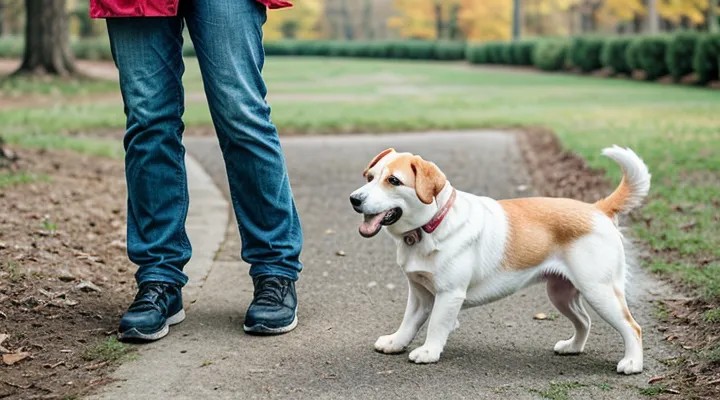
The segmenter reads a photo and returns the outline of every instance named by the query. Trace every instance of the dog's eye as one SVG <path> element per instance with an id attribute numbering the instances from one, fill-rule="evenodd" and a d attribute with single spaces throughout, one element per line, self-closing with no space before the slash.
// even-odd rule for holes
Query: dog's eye
<path id="1" fill-rule="evenodd" d="M 391 185 L 396 186 L 400 186 L 402 183 L 399 179 L 393 176 L 389 176 L 387 179 L 387 180 Z"/>

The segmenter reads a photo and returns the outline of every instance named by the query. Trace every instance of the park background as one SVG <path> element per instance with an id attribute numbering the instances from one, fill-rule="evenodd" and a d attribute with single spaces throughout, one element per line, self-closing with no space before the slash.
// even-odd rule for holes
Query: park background
<path id="1" fill-rule="evenodd" d="M 265 70 L 273 119 L 282 136 L 480 129 L 501 129 L 518 134 L 538 190 L 545 195 L 570 195 L 592 201 L 619 182 L 620 171 L 598 152 L 612 143 L 633 148 L 647 163 L 653 176 L 651 193 L 644 207 L 629 217 L 630 232 L 642 246 L 641 266 L 682 291 L 684 298 L 657 305 L 656 317 L 668 324 L 666 337 L 690 355 L 671 362 L 677 373 L 648 387 L 650 394 L 678 390 L 717 394 L 720 362 L 720 122 L 718 2 L 709 0 L 417 0 L 298 0 L 291 9 L 269 11 L 264 31 L 267 58 Z M 75 388 L 48 378 L 48 388 L 60 393 L 76 393 L 101 382 L 107 371 L 130 351 L 107 335 L 133 292 L 132 271 L 124 254 L 124 176 L 122 168 L 124 117 L 103 20 L 90 20 L 86 2 L 74 0 L 0 0 L 0 301 L 0 344 L 7 370 L 19 379 L 4 389 L 44 394 L 27 382 L 34 376 L 46 376 L 60 360 L 43 358 L 32 344 L 59 327 L 48 323 L 39 328 L 26 311 L 37 309 L 72 319 L 89 331 L 43 347 L 81 346 L 71 361 L 87 368 L 78 368 Z M 214 134 L 191 41 L 185 37 L 186 136 Z M 78 295 L 59 295 L 79 286 Z"/>

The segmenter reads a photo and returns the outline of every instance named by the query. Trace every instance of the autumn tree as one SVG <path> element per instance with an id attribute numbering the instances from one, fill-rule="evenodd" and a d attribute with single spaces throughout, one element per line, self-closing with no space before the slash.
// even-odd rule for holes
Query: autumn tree
<path id="1" fill-rule="evenodd" d="M 22 64 L 16 74 L 47 74 L 65 76 L 75 73 L 74 59 L 69 46 L 68 17 L 65 0 L 25 0 L 26 13 L 25 48 Z"/>

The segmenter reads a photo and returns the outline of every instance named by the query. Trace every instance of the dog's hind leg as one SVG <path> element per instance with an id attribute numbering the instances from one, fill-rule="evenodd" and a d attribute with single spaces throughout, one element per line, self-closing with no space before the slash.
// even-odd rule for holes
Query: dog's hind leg
<path id="1" fill-rule="evenodd" d="M 559 354 L 578 354 L 583 352 L 590 331 L 591 321 L 583 305 L 580 293 L 570 281 L 561 276 L 554 275 L 548 278 L 547 285 L 547 293 L 551 301 L 556 308 L 561 313 L 571 321 L 574 327 L 575 331 L 571 339 L 558 341 L 554 347 L 554 351 Z"/>
<path id="2" fill-rule="evenodd" d="M 628 308 L 625 297 L 625 262 L 624 251 L 618 236 L 610 235 L 594 235 L 578 240 L 567 254 L 567 261 L 573 274 L 570 278 L 591 307 L 610 325 L 617 330 L 623 339 L 625 349 L 624 356 L 617 366 L 617 373 L 631 374 L 643 372 L 643 364 L 642 329 L 633 318 Z"/>

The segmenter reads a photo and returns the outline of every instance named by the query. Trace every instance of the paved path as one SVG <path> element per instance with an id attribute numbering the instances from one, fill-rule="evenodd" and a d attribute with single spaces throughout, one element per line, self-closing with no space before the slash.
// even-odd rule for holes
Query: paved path
<path id="1" fill-rule="evenodd" d="M 645 332 L 646 370 L 641 376 L 618 376 L 614 371 L 623 349 L 619 335 L 596 315 L 585 355 L 558 357 L 551 351 L 556 341 L 570 337 L 572 326 L 564 317 L 542 321 L 532 319 L 537 312 L 555 312 L 540 285 L 491 305 L 462 312 L 459 330 L 453 333 L 438 365 L 415 365 L 407 362 L 407 353 L 392 356 L 375 353 L 372 346 L 378 336 L 394 332 L 402 317 L 406 299 L 406 280 L 395 263 L 392 244 L 382 235 L 368 241 L 356 234 L 360 217 L 349 208 L 348 194 L 362 182 L 360 173 L 372 156 L 387 147 L 415 152 L 438 163 L 457 188 L 498 198 L 532 195 L 531 191 L 519 192 L 517 188 L 528 183 L 512 135 L 495 132 L 479 132 L 284 139 L 283 143 L 306 239 L 303 257 L 305 268 L 297 287 L 300 300 L 298 329 L 284 336 L 264 337 L 245 336 L 241 327 L 244 313 L 253 293 L 247 266 L 239 260 L 239 239 L 231 217 L 226 240 L 196 301 L 188 310 L 188 319 L 162 341 L 142 347 L 139 360 L 125 363 L 115 375 L 124 380 L 109 386 L 99 398 L 316 399 L 530 399 L 551 388 L 551 382 L 576 382 L 583 386 L 570 391 L 570 398 L 615 399 L 641 398 L 637 387 L 645 387 L 649 378 L 663 371 L 658 359 L 666 358 L 668 350 L 650 317 L 649 292 L 662 292 L 640 272 L 634 273 L 639 296 L 630 306 Z M 222 159 L 214 138 L 187 138 L 188 149 L 226 193 L 227 186 Z M 421 345 L 425 329 L 412 344 L 412 348 Z M 204 237 L 191 237 L 200 243 Z"/>

